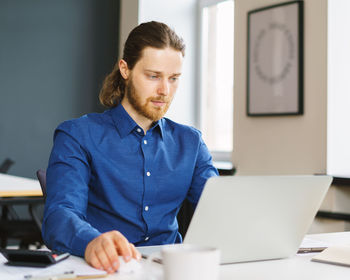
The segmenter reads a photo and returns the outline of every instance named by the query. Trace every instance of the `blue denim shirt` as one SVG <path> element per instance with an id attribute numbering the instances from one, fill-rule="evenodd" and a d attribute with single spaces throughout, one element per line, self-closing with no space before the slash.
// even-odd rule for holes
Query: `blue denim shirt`
<path id="1" fill-rule="evenodd" d="M 146 134 L 126 112 L 122 105 L 118 106 L 99 114 L 95 113 L 85 115 L 80 118 L 64 122 L 57 127 L 54 136 L 54 144 L 51 154 L 47 171 L 47 192 L 42 233 L 45 243 L 52 249 L 69 252 L 75 255 L 83 256 L 88 243 L 103 232 L 118 230 L 132 243 L 137 246 L 165 244 L 181 242 L 176 216 L 185 197 L 195 206 L 198 201 L 207 178 L 218 175 L 216 168 L 212 164 L 212 159 L 199 131 L 191 127 L 178 124 L 166 118 L 157 121 Z"/>

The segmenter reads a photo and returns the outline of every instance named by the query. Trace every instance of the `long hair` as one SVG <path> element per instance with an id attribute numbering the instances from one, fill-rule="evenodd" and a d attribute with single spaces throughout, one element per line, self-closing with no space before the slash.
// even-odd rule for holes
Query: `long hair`
<path id="1" fill-rule="evenodd" d="M 147 47 L 151 47 L 159 49 L 163 49 L 169 47 L 181 52 L 184 57 L 185 53 L 185 45 L 182 38 L 181 38 L 170 28 L 166 24 L 154 21 L 150 21 L 139 25 L 131 31 L 125 43 L 123 53 L 123 60 L 127 62 L 128 67 L 131 71 L 136 63 L 141 59 L 143 50 Z M 125 81 L 120 72 L 119 67 L 117 62 L 114 67 L 112 72 L 106 76 L 99 94 L 99 99 L 101 104 L 109 108 L 117 106 L 123 98 L 125 93 Z"/>

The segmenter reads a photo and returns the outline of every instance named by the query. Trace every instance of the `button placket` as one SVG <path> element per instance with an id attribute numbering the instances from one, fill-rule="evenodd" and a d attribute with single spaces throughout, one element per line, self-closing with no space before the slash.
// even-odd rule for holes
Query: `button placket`
<path id="1" fill-rule="evenodd" d="M 144 183 L 145 193 L 143 199 L 143 204 L 142 215 L 145 222 L 147 226 L 147 230 L 144 233 L 144 238 L 143 236 L 145 242 L 150 239 L 150 230 L 155 226 L 153 225 L 152 212 L 153 212 L 150 206 L 152 204 L 152 200 L 154 196 L 155 191 L 153 187 L 154 184 L 153 179 L 153 166 L 152 166 L 154 154 L 152 154 L 152 133 L 147 133 L 147 135 L 143 135 L 140 141 L 141 149 L 143 153 L 144 157 Z"/>

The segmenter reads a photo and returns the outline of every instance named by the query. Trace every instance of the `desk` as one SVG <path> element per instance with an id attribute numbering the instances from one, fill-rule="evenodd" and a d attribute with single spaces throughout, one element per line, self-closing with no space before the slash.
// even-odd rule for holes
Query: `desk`
<path id="1" fill-rule="evenodd" d="M 257 279 L 262 280 L 311 280 L 315 279 L 320 280 L 350 280 L 350 267 L 345 267 L 320 263 L 310 261 L 312 257 L 317 254 L 313 253 L 311 254 L 299 254 L 293 257 L 287 259 L 263 261 L 246 263 L 241 263 L 226 265 L 222 265 L 220 268 L 220 280 L 253 280 Z M 340 233 L 332 233 L 307 235 L 307 237 L 328 243 L 332 245 L 339 245 L 350 244 L 350 232 L 342 232 Z M 125 279 L 115 274 L 107 277 L 108 280 L 120 280 Z M 155 269 L 161 269 L 161 265 L 155 264 Z"/>
<path id="2" fill-rule="evenodd" d="M 316 253 L 310 254 L 297 254 L 296 256 L 286 259 L 266 261 L 246 263 L 226 265 L 221 267 L 221 271 L 220 280 L 238 279 L 243 280 L 247 279 L 272 280 L 310 280 L 314 279 L 321 280 L 332 279 L 341 280 L 350 279 L 350 267 L 346 267 L 320 263 L 310 261 L 312 257 L 316 255 Z M 332 245 L 341 245 L 350 244 L 350 232 L 343 232 L 339 233 L 333 233 L 321 234 L 307 235 L 307 237 L 328 243 Z"/>
<path id="3" fill-rule="evenodd" d="M 41 197 L 43 195 L 41 189 L 40 185 L 38 181 L 33 179 L 19 177 L 0 173 L 0 197 L 20 197 L 37 196 Z"/>
<path id="4" fill-rule="evenodd" d="M 315 279 L 320 280 L 348 280 L 350 277 L 350 267 L 345 267 L 309 261 L 317 254 L 313 253 L 311 254 L 299 254 L 293 257 L 287 259 L 264 261 L 223 265 L 220 268 L 220 280 L 252 280 L 256 279 L 263 280 L 311 280 Z M 333 245 L 342 245 L 350 243 L 350 232 L 342 232 L 340 233 L 334 233 L 307 235 L 307 237 L 321 241 Z M 19 270 L 18 268 L 3 267 L 4 259 L 0 257 L 0 279 L 9 279 L 18 280 L 23 278 L 18 276 Z M 134 277 L 131 275 L 124 275 L 116 273 L 105 278 L 98 278 L 109 280 L 141 280 L 139 279 L 147 280 L 148 278 L 145 274 Z M 80 258 L 72 256 L 70 258 L 54 266 L 64 265 L 66 269 L 73 269 L 78 264 L 87 266 Z M 161 265 L 152 262 L 152 268 L 156 275 L 161 275 Z M 28 273 L 33 272 L 33 268 L 29 268 Z M 73 267 L 69 268 L 69 261 Z M 163 278 L 149 278 L 160 280 Z M 148 273 L 145 268 L 145 273 Z M 49 270 L 53 268 L 46 268 Z M 19 269 L 23 270 L 24 268 Z"/>
<path id="5" fill-rule="evenodd" d="M 22 240 L 22 245 L 26 247 L 31 240 L 37 241 L 41 241 L 41 220 L 35 212 L 35 207 L 44 202 L 43 194 L 39 182 L 33 179 L 25 178 L 4 174 L 0 174 L 0 205 L 2 208 L 2 214 L 0 226 L 1 228 L 1 247 L 5 247 L 7 243 L 7 238 L 18 238 Z M 13 207 L 15 205 L 28 205 L 28 211 L 33 221 L 21 221 Z M 28 236 L 30 232 L 34 236 L 26 240 L 23 239 L 26 232 Z M 8 214 L 11 214 L 12 220 L 8 220 Z"/>

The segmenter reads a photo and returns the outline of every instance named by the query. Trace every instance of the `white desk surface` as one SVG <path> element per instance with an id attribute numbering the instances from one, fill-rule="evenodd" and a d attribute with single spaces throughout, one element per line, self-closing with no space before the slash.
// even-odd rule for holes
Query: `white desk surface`
<path id="1" fill-rule="evenodd" d="M 340 266 L 315 262 L 310 259 L 318 253 L 309 253 L 307 254 L 298 254 L 295 256 L 287 259 L 264 261 L 256 262 L 225 265 L 221 267 L 220 280 L 237 279 L 243 280 L 247 279 L 272 280 L 308 280 L 315 279 L 319 280 L 332 279 L 341 280 L 350 279 L 350 267 Z M 307 236 L 310 238 L 322 241 L 332 245 L 341 245 L 350 244 L 350 232 L 343 232 L 339 233 L 333 233 L 309 235 Z"/>
<path id="2" fill-rule="evenodd" d="M 0 174 L 0 197 L 7 197 L 30 196 L 43 196 L 39 181 L 34 179 L 19 177 L 11 175 L 4 174 Z"/>
<path id="3" fill-rule="evenodd" d="M 310 261 L 312 257 L 316 255 L 316 253 L 310 254 L 299 254 L 293 257 L 286 259 L 233 264 L 220 266 L 220 280 L 285 280 L 311 280 L 315 279 L 320 280 L 350 280 L 350 267 L 340 266 L 314 262 Z M 98 278 L 109 280 L 145 280 L 149 279 L 158 280 L 162 280 L 162 266 L 153 262 L 151 268 L 149 266 L 143 270 L 142 274 L 134 275 L 124 275 L 120 273 L 116 273 L 105 278 Z M 338 233 L 333 233 L 310 235 L 306 237 L 324 242 L 330 245 L 341 245 L 350 244 L 350 232 L 342 232 Z M 14 275 L 17 273 L 12 273 L 10 277 L 9 273 L 13 269 L 19 273 L 18 268 L 3 266 L 4 258 L 0 258 L 0 279 L 18 280 L 24 278 Z M 87 266 L 82 259 L 72 256 L 70 258 L 54 266 L 57 267 L 63 264 L 66 268 L 70 268 L 69 265 L 76 266 L 78 261 L 78 264 Z M 156 278 L 149 278 L 148 274 L 150 268 L 155 274 Z M 30 268 L 28 272 L 34 271 Z M 22 271 L 26 268 L 20 268 Z M 86 267 L 86 271 L 90 268 Z"/>
<path id="4" fill-rule="evenodd" d="M 318 253 L 299 254 L 293 257 L 286 259 L 233 264 L 227 265 L 222 265 L 220 268 L 220 280 L 274 280 L 311 280 L 315 279 L 320 280 L 350 280 L 350 267 L 346 267 L 314 262 L 310 259 Z M 331 245 L 339 245 L 350 244 L 350 232 L 341 232 L 337 233 L 334 233 L 307 235 L 307 237 L 313 239 L 325 242 Z M 111 279 L 117 280 L 128 279 L 130 278 L 123 278 L 115 274 L 104 279 L 113 280 Z M 161 269 L 161 265 L 155 264 L 155 269 Z"/>

